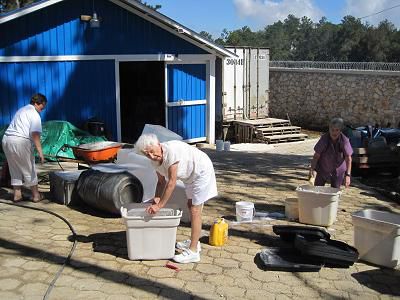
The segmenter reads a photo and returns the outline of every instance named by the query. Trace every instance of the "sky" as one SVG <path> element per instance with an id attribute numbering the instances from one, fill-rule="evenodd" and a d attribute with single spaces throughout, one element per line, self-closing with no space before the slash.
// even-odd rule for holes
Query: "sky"
<path id="1" fill-rule="evenodd" d="M 248 25 L 254 31 L 259 30 L 280 20 L 283 21 L 290 13 L 300 18 L 306 16 L 317 23 L 323 15 L 331 22 L 336 24 L 340 23 L 344 16 L 351 15 L 362 19 L 362 22 L 367 22 L 372 25 L 377 25 L 386 18 L 398 28 L 400 28 L 400 0 L 145 0 L 143 1 L 153 5 L 158 4 L 163 5 L 159 12 L 175 20 L 185 26 L 197 32 L 206 31 L 212 34 L 214 38 L 218 38 L 225 27 L 229 31 L 238 29 Z M 387 10 L 381 13 L 378 13 L 383 10 Z M 368 16 L 377 13 L 375 16 Z"/>

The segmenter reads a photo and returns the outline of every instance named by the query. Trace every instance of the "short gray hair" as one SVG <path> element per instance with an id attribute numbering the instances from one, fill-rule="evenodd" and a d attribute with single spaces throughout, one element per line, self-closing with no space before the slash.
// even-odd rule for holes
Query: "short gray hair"
<path id="1" fill-rule="evenodd" d="M 159 141 L 156 135 L 154 134 L 142 134 L 138 139 L 135 144 L 134 146 L 134 150 L 137 154 L 144 155 L 143 151 L 147 149 L 149 146 L 158 145 Z"/>
<path id="2" fill-rule="evenodd" d="M 329 127 L 336 128 L 340 130 L 343 130 L 344 126 L 344 122 L 342 118 L 336 117 L 332 119 L 329 124 Z"/>

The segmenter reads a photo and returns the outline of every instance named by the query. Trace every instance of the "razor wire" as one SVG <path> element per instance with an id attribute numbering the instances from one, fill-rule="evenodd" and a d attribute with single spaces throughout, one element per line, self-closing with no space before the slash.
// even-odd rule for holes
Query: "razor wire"
<path id="1" fill-rule="evenodd" d="M 270 68 L 276 68 L 299 69 L 315 69 L 338 70 L 354 70 L 375 71 L 379 71 L 400 72 L 400 63 L 374 62 L 335 62 L 313 61 L 270 61 Z"/>

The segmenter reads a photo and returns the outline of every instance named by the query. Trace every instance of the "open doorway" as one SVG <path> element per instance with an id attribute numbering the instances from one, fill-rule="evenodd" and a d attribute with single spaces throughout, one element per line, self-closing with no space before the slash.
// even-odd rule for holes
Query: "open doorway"
<path id="1" fill-rule="evenodd" d="M 121 126 L 121 136 L 122 142 L 130 143 L 134 143 L 140 135 L 146 123 L 165 126 L 165 103 L 164 62 L 122 62 L 119 64 L 120 86 L 120 104 Z"/>

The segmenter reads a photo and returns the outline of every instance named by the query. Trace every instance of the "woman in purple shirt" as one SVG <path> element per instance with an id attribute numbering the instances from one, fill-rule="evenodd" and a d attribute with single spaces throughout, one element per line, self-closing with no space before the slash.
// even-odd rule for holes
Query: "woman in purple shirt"
<path id="1" fill-rule="evenodd" d="M 351 178 L 351 166 L 352 158 L 351 158 L 353 151 L 348 138 L 341 132 L 344 126 L 343 120 L 340 118 L 335 118 L 330 121 L 329 128 L 329 133 L 325 133 L 316 144 L 314 148 L 315 152 L 311 163 L 310 174 L 310 178 L 313 178 L 316 170 L 316 174 L 314 186 L 324 186 L 327 181 L 330 181 L 332 187 L 339 188 L 343 182 L 345 187 L 349 187 Z"/>

